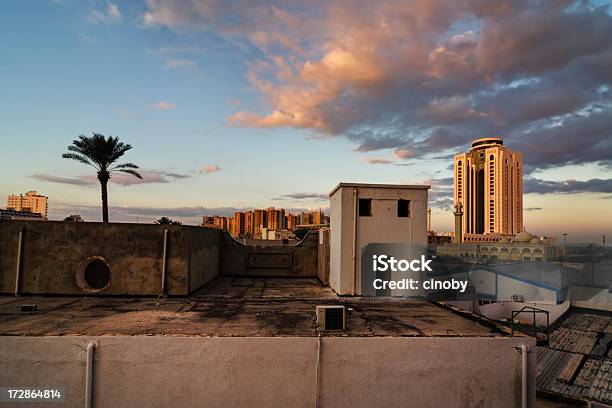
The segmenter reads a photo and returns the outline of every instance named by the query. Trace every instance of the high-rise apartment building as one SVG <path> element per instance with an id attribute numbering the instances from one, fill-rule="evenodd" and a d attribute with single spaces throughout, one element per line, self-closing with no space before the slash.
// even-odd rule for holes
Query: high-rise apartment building
<path id="1" fill-rule="evenodd" d="M 246 234 L 246 228 L 245 230 L 246 222 L 246 216 L 245 212 L 235 212 L 234 215 L 234 222 L 233 226 L 234 228 L 233 235 L 238 236 L 245 236 Z"/>
<path id="2" fill-rule="evenodd" d="M 267 210 L 268 228 L 269 230 L 280 231 L 285 229 L 285 209 L 277 209 L 273 207 L 269 207 Z"/>
<path id="3" fill-rule="evenodd" d="M 16 210 L 17 211 L 26 211 L 41 214 L 45 218 L 47 218 L 48 210 L 48 199 L 46 196 L 40 195 L 35 191 L 30 191 L 23 195 L 9 195 L 8 198 L 7 208 Z"/>
<path id="4" fill-rule="evenodd" d="M 250 238 L 254 236 L 255 227 L 254 218 L 254 212 L 252 211 L 245 211 L 245 235 Z"/>
<path id="5" fill-rule="evenodd" d="M 255 209 L 253 212 L 253 237 L 260 237 L 262 228 L 267 228 L 268 226 L 267 210 Z"/>
<path id="6" fill-rule="evenodd" d="M 286 229 L 289 230 L 294 230 L 299 224 L 299 216 L 297 215 L 291 214 L 287 214 L 286 217 Z"/>
<path id="7" fill-rule="evenodd" d="M 514 235 L 523 230 L 523 210 L 522 155 L 518 152 L 509 149 L 504 146 L 502 138 L 492 137 L 472 141 L 470 152 L 454 155 L 454 196 L 455 208 L 460 208 L 463 214 L 455 220 L 460 220 L 462 234 L 488 234 L 493 233 Z"/>

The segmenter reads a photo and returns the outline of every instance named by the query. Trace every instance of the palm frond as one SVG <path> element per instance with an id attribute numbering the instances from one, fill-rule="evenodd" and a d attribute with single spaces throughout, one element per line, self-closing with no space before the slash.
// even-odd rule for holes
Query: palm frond
<path id="1" fill-rule="evenodd" d="M 62 158 L 71 159 L 76 160 L 82 163 L 90 165 L 94 167 L 96 166 L 94 164 L 90 162 L 88 158 L 82 155 L 75 153 L 64 153 L 63 155 L 62 153 Z"/>
<path id="2" fill-rule="evenodd" d="M 123 169 L 137 169 L 140 167 L 133 163 L 122 163 L 124 164 L 119 164 L 113 167 L 109 168 L 109 171 L 111 171 Z"/>
<path id="3" fill-rule="evenodd" d="M 139 173 L 134 170 L 130 169 L 120 169 L 116 170 L 125 173 L 130 174 L 140 179 L 144 179 L 143 178 Z"/>

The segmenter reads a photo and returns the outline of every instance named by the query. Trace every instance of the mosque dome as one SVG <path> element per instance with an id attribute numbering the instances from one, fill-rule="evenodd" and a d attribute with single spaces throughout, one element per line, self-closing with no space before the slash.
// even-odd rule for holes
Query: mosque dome
<path id="1" fill-rule="evenodd" d="M 519 243 L 520 242 L 524 243 L 528 243 L 535 237 L 531 234 L 526 231 L 522 231 L 516 235 L 513 240 L 513 242 Z"/>

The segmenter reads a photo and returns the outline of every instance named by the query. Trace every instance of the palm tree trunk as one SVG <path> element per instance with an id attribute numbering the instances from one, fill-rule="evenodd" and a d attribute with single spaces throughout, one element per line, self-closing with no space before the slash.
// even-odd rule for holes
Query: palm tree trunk
<path id="1" fill-rule="evenodd" d="M 98 178 L 100 182 L 101 186 L 102 211 L 104 224 L 109 222 L 108 209 L 108 193 L 107 188 L 108 180 L 110 179 L 110 175 L 106 172 L 98 172 Z"/>
<path id="2" fill-rule="evenodd" d="M 103 222 L 105 223 L 109 222 L 108 209 L 107 185 L 107 182 L 101 182 L 101 188 L 102 208 Z"/>

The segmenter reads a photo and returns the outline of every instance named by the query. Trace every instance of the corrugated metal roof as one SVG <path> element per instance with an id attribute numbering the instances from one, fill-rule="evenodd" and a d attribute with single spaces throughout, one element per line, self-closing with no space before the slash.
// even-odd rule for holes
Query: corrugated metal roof
<path id="1" fill-rule="evenodd" d="M 550 347 L 555 349 L 584 354 L 590 354 L 597 341 L 597 333 L 571 329 L 566 327 L 561 327 L 554 331 L 550 336 Z"/>
<path id="2" fill-rule="evenodd" d="M 612 360 L 603 360 L 600 368 L 596 375 L 589 392 L 589 397 L 595 400 L 606 402 L 612 402 Z"/>
<path id="3" fill-rule="evenodd" d="M 612 313 L 587 313 L 570 308 L 569 315 L 565 316 L 559 327 L 550 334 L 550 347 L 537 347 L 537 389 L 552 392 L 578 399 L 588 399 L 606 403 L 612 402 L 612 358 L 611 360 L 612 349 Z"/>

